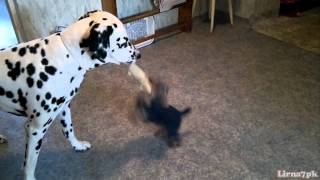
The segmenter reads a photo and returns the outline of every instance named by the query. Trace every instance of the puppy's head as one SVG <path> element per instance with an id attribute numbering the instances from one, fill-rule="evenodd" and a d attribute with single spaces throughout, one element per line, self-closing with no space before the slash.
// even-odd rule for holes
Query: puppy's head
<path id="1" fill-rule="evenodd" d="M 99 11 L 94 11 L 88 13 L 80 18 L 79 20 L 85 19 L 89 18 L 88 30 L 85 36 L 80 43 L 80 47 L 90 55 L 93 61 L 98 61 L 104 63 L 110 62 L 118 64 L 123 63 L 135 63 L 135 61 L 141 57 L 139 52 L 129 41 L 126 30 L 124 26 L 118 18 L 107 12 Z"/>

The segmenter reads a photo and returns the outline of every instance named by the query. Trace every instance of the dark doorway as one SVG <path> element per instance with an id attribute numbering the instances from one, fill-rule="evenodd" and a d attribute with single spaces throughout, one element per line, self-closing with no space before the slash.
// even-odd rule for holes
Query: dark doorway
<path id="1" fill-rule="evenodd" d="M 299 16 L 301 12 L 314 8 L 320 6 L 320 1 L 318 0 L 280 0 L 280 15 L 294 17 Z"/>

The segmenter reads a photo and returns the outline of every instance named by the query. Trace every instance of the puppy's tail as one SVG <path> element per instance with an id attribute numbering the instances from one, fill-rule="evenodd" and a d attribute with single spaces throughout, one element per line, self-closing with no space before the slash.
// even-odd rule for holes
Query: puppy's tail
<path id="1" fill-rule="evenodd" d="M 190 113 L 191 112 L 191 108 L 189 107 L 185 109 L 180 112 L 182 117 L 183 117 Z"/>

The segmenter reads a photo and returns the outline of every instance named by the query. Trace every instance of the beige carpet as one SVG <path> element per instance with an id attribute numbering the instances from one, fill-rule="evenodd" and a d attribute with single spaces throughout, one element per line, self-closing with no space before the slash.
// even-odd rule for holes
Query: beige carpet
<path id="1" fill-rule="evenodd" d="M 302 13 L 300 17 L 287 17 L 281 16 L 262 20 L 258 22 L 253 25 L 253 29 L 258 32 L 274 38 L 294 45 L 304 49 L 315 53 L 320 54 L 320 7 L 306 11 Z"/>

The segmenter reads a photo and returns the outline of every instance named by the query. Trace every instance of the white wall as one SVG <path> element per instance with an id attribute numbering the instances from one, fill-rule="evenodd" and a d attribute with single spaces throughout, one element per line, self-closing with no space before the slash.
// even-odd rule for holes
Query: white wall
<path id="1" fill-rule="evenodd" d="M 16 11 L 19 19 L 20 29 L 23 41 L 26 41 L 41 37 L 45 37 L 52 33 L 57 25 L 67 26 L 74 22 L 78 18 L 84 14 L 88 11 L 102 8 L 100 0 L 15 0 L 15 5 Z"/>
<path id="2" fill-rule="evenodd" d="M 13 0 L 14 4 L 17 14 L 19 22 L 22 41 L 26 41 L 38 38 L 47 36 L 52 33 L 57 25 L 66 26 L 71 24 L 86 12 L 97 9 L 102 9 L 101 0 Z M 120 18 L 143 12 L 152 9 L 151 0 L 117 0 L 118 15 Z M 163 13 L 155 16 L 156 29 L 164 27 L 169 25 L 174 24 L 178 21 L 178 11 L 173 9 L 172 11 Z"/>
<path id="3" fill-rule="evenodd" d="M 153 0 L 117 0 L 117 5 L 118 15 L 120 18 L 133 15 L 136 14 L 151 10 L 152 6 Z M 178 22 L 178 11 L 176 10 L 170 10 L 172 11 L 165 12 L 158 15 L 154 16 L 155 20 L 155 25 L 156 29 L 162 28 Z"/>

